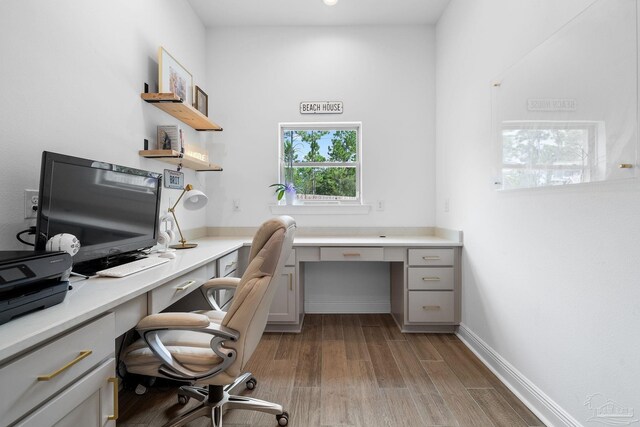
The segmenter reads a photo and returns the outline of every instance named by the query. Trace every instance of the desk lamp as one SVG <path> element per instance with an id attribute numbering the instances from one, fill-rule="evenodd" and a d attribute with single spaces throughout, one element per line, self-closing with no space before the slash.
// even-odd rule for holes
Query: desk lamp
<path id="1" fill-rule="evenodd" d="M 197 247 L 197 243 L 188 243 L 184 237 L 176 217 L 175 210 L 180 200 L 184 198 L 183 206 L 188 210 L 197 210 L 202 208 L 207 204 L 208 198 L 202 191 L 194 189 L 191 184 L 187 184 L 182 193 L 173 206 L 168 209 L 168 210 L 173 216 L 175 223 L 180 235 L 180 244 L 172 245 L 169 247 L 176 249 L 185 249 Z"/>

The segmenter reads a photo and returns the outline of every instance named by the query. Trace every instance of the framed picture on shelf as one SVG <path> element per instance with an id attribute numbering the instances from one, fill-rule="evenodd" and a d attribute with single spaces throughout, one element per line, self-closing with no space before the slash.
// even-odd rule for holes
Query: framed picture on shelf
<path id="1" fill-rule="evenodd" d="M 208 97 L 206 93 L 202 89 L 195 85 L 195 102 L 194 107 L 204 115 L 208 117 Z"/>
<path id="2" fill-rule="evenodd" d="M 181 98 L 187 105 L 193 105 L 193 78 L 191 74 L 172 56 L 161 46 L 158 53 L 159 75 L 159 93 L 165 93 L 170 92 Z"/>

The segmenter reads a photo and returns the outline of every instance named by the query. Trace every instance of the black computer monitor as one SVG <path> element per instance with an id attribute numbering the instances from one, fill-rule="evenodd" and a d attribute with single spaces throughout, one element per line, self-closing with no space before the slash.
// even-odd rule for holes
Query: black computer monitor
<path id="1" fill-rule="evenodd" d="M 117 260 L 157 244 L 158 221 L 161 193 L 161 174 L 99 161 L 90 160 L 44 151 L 42 158 L 36 231 L 36 250 L 45 250 L 47 240 L 58 233 L 74 234 L 79 240 L 82 247 L 73 259 L 75 271 L 78 265 L 94 265 L 89 270 L 95 271 L 106 266 L 117 264 Z"/>

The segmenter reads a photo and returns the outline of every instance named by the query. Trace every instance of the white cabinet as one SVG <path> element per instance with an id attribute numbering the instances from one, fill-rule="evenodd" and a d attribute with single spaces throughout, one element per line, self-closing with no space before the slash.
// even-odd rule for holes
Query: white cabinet
<path id="1" fill-rule="evenodd" d="M 391 304 L 398 308 L 392 313 L 400 325 L 403 331 L 410 332 L 427 331 L 442 332 L 449 331 L 460 322 L 460 247 L 453 248 L 424 248 L 408 249 L 405 279 L 402 274 L 397 274 L 395 283 L 392 283 L 392 296 L 396 299 Z M 401 283 L 405 284 L 401 293 Z M 405 299 L 400 302 L 401 296 Z"/>
<path id="2" fill-rule="evenodd" d="M 236 250 L 218 259 L 218 271 L 220 275 L 219 277 L 239 277 L 238 265 L 239 257 L 239 251 Z M 216 297 L 219 306 L 226 310 L 229 308 L 229 302 L 233 297 L 234 291 L 230 290 L 221 290 Z"/>
<path id="3" fill-rule="evenodd" d="M 238 265 L 238 251 L 234 251 L 218 259 L 218 271 L 221 277 L 225 277 L 229 276 L 232 277 L 236 277 L 235 273 Z"/>
<path id="4" fill-rule="evenodd" d="M 384 257 L 384 251 L 382 247 L 322 247 L 320 250 L 320 261 L 383 261 Z"/>
<path id="5" fill-rule="evenodd" d="M 417 267 L 408 267 L 408 290 L 454 290 L 454 267 L 431 267 L 427 268 Z"/>
<path id="6" fill-rule="evenodd" d="M 273 298 L 269 313 L 267 331 L 299 331 L 300 327 L 300 314 L 301 310 L 298 297 L 299 293 L 298 288 L 299 288 L 298 277 L 296 266 L 295 250 L 292 250 L 275 284 L 276 288 L 275 294 Z"/>
<path id="7" fill-rule="evenodd" d="M 205 265 L 190 271 L 153 289 L 147 294 L 148 302 L 148 313 L 153 314 L 158 313 L 180 300 L 190 293 L 200 288 L 202 284 L 206 282 L 208 278 L 207 275 L 208 267 Z"/>
<path id="8" fill-rule="evenodd" d="M 296 299 L 296 294 L 294 289 L 295 285 L 295 267 L 291 266 L 285 266 L 276 282 L 276 291 L 270 309 L 268 319 L 269 322 L 292 322 L 297 320 Z"/>
<path id="9" fill-rule="evenodd" d="M 91 416 L 101 424 L 74 423 L 60 424 L 80 426 L 99 425 L 111 425 L 103 412 L 109 406 L 104 402 L 113 402 L 113 387 L 110 388 L 112 398 L 105 394 L 108 387 L 106 383 L 109 378 L 115 377 L 114 343 L 115 335 L 115 325 L 114 314 L 110 313 L 87 323 L 68 333 L 41 345 L 0 368 L 0 396 L 0 425 L 11 425 L 19 420 L 23 426 L 37 426 L 54 425 L 57 421 L 76 420 L 81 417 Z M 90 398 L 96 393 L 101 403 L 98 407 Z M 99 382 L 96 375 L 100 375 Z"/>
<path id="10" fill-rule="evenodd" d="M 115 358 L 110 358 L 84 375 L 61 393 L 57 395 L 16 425 L 20 427 L 41 426 L 72 427 L 116 427 L 117 414 L 117 393 L 118 383 L 115 377 Z"/>
<path id="11" fill-rule="evenodd" d="M 422 323 L 441 322 L 450 323 L 454 322 L 454 293 L 450 291 L 410 291 L 408 294 L 408 321 L 411 323 Z"/>
<path id="12" fill-rule="evenodd" d="M 454 248 L 426 248 L 424 249 L 409 249 L 408 256 L 410 266 L 452 266 L 454 263 Z"/>

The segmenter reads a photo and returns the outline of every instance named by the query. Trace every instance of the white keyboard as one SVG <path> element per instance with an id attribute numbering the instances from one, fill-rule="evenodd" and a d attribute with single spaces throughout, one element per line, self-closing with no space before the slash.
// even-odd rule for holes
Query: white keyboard
<path id="1" fill-rule="evenodd" d="M 127 276 L 153 267 L 164 263 L 171 260 L 167 258 L 149 257 L 106 269 L 96 272 L 96 275 L 107 277 L 114 277 L 118 278 Z"/>

